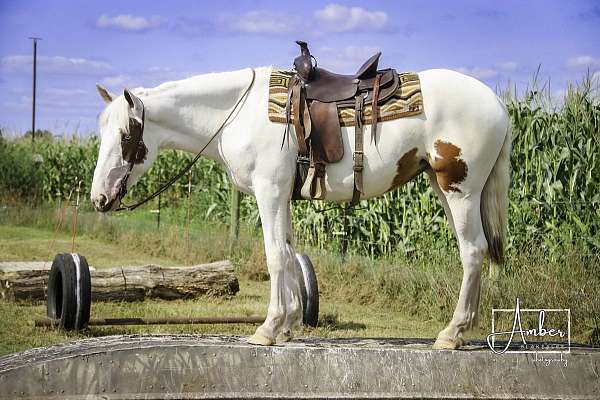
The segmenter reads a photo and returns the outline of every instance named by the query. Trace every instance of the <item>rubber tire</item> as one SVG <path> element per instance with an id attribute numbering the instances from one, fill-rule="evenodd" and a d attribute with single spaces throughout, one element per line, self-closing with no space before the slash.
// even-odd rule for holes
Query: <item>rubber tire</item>
<path id="1" fill-rule="evenodd" d="M 62 253 L 55 256 L 49 275 L 47 301 L 47 316 L 51 319 L 58 321 L 58 328 L 63 330 L 70 331 L 74 330 L 78 331 L 86 328 L 90 318 L 91 300 L 91 281 L 90 277 L 89 266 L 85 257 L 75 253 Z M 79 284 L 77 277 L 78 269 L 79 271 Z"/>
<path id="2" fill-rule="evenodd" d="M 296 266 L 303 279 L 300 286 L 301 286 L 303 310 L 303 323 L 308 326 L 315 327 L 318 325 L 319 312 L 319 293 L 317 277 L 316 276 L 313 265 L 309 257 L 303 253 L 296 253 Z"/>

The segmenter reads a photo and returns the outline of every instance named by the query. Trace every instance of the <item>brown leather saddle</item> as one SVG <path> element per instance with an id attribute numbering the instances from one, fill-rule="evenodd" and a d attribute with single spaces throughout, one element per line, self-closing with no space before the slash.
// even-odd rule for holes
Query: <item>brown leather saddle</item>
<path id="1" fill-rule="evenodd" d="M 340 161 L 344 154 L 338 108 L 353 106 L 355 110 L 355 148 L 353 156 L 354 188 L 351 206 L 357 204 L 363 191 L 362 174 L 363 166 L 363 127 L 365 106 L 371 106 L 371 138 L 376 142 L 376 132 L 378 116 L 378 106 L 390 98 L 397 91 L 399 84 L 398 75 L 394 69 L 378 70 L 380 52 L 368 59 L 359 69 L 356 74 L 350 75 L 337 74 L 317 66 L 316 59 L 311 55 L 306 42 L 296 41 L 301 48 L 301 55 L 294 60 L 295 74 L 289 87 L 286 111 L 288 125 L 293 115 L 293 122 L 299 146 L 298 164 L 293 199 L 324 199 L 326 195 L 325 184 L 325 165 Z"/>

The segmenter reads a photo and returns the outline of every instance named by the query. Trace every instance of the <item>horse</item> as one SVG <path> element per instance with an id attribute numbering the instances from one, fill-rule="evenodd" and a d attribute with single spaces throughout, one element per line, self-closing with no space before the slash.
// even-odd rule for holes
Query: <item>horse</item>
<path id="1" fill-rule="evenodd" d="M 270 297 L 266 319 L 247 341 L 253 345 L 271 345 L 292 340 L 294 331 L 302 327 L 302 306 L 299 279 L 295 266 L 295 245 L 291 216 L 291 198 L 296 170 L 298 143 L 294 134 L 289 135 L 289 145 L 281 146 L 284 125 L 270 122 L 267 113 L 271 67 L 257 67 L 228 72 L 204 74 L 147 88 L 125 89 L 118 97 L 97 84 L 97 90 L 107 104 L 99 119 L 100 148 L 91 189 L 91 200 L 97 210 L 103 212 L 118 209 L 125 193 L 151 166 L 161 149 L 176 149 L 201 154 L 222 165 L 238 190 L 255 196 L 262 225 L 267 266 L 270 278 Z M 493 266 L 499 268 L 503 262 L 507 218 L 511 139 L 511 127 L 506 106 L 491 89 L 476 79 L 451 70 L 432 69 L 419 72 L 424 110 L 421 114 L 379 123 L 377 142 L 365 143 L 362 200 L 381 195 L 425 172 L 445 211 L 448 221 L 457 240 L 463 271 L 463 278 L 457 303 L 451 321 L 438 333 L 433 349 L 456 349 L 464 345 L 464 334 L 477 323 L 483 260 L 488 254 Z M 326 179 L 326 201 L 343 202 L 352 199 L 354 133 L 352 128 L 342 127 L 344 157 L 337 163 L 328 165 Z"/>

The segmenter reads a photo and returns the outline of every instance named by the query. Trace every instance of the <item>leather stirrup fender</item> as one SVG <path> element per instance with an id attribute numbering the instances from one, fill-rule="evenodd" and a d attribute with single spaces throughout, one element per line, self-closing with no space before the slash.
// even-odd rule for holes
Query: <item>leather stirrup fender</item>
<path id="1" fill-rule="evenodd" d="M 294 85 L 291 92 L 292 97 L 291 102 L 294 128 L 297 139 L 298 145 L 298 151 L 300 155 L 307 156 L 309 152 L 307 147 L 305 138 L 305 134 L 300 116 L 301 102 L 301 85 L 299 79 L 294 79 Z"/>
<path id="2" fill-rule="evenodd" d="M 364 166 L 363 139 L 363 116 L 364 100 L 363 95 L 359 93 L 355 99 L 355 150 L 353 156 L 354 185 L 352 198 L 350 206 L 353 207 L 360 201 L 360 196 L 363 192 L 363 178 L 362 174 Z"/>

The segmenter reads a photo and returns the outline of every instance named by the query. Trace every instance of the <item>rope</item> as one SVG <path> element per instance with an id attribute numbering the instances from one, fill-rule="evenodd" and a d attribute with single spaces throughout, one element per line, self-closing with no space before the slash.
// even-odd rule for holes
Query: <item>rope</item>
<path id="1" fill-rule="evenodd" d="M 193 172 L 191 169 L 188 173 L 188 195 L 186 225 L 186 255 L 187 261 L 189 264 L 190 246 L 190 235 L 191 213 L 191 198 L 192 198 L 191 194 L 192 182 Z"/>
<path id="2" fill-rule="evenodd" d="M 73 207 L 73 211 L 72 232 L 72 236 L 71 253 L 75 253 L 75 240 L 77 232 L 78 210 L 80 202 L 81 181 L 79 181 L 78 186 L 76 190 L 77 195 L 76 200 L 76 202 Z"/>

